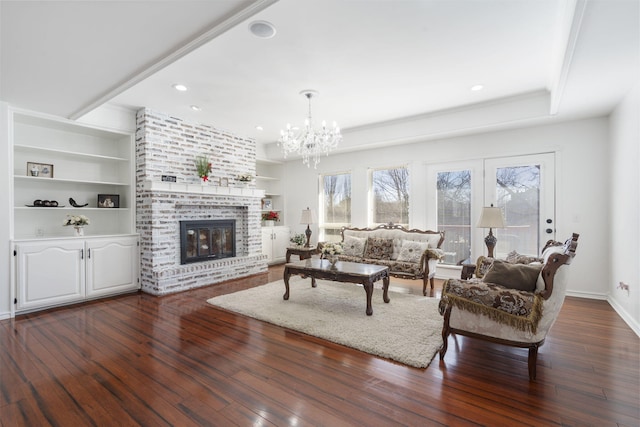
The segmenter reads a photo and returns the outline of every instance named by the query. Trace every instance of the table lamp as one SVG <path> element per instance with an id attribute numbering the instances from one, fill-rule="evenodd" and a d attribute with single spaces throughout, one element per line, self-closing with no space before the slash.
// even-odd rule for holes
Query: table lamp
<path id="1" fill-rule="evenodd" d="M 490 207 L 483 207 L 480 219 L 477 225 L 478 228 L 489 228 L 489 233 L 484 240 L 488 250 L 488 257 L 493 258 L 494 256 L 493 251 L 497 242 L 497 238 L 492 234 L 492 228 L 505 228 L 506 226 L 502 212 L 500 208 L 494 207 L 492 203 Z"/>
<path id="2" fill-rule="evenodd" d="M 306 248 L 310 247 L 310 238 L 312 233 L 310 229 L 309 225 L 316 222 L 314 213 L 308 207 L 303 210 L 301 215 L 300 224 L 307 224 L 307 228 L 305 232 L 306 238 L 306 243 L 304 247 Z"/>

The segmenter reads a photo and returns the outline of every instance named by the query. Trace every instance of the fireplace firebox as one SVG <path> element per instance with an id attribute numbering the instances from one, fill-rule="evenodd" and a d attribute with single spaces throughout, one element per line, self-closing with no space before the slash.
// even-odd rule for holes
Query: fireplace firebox
<path id="1" fill-rule="evenodd" d="M 192 221 L 180 221 L 181 264 L 185 264 L 209 260 L 236 257 L 235 239 L 236 241 L 235 220 L 194 220 Z"/>

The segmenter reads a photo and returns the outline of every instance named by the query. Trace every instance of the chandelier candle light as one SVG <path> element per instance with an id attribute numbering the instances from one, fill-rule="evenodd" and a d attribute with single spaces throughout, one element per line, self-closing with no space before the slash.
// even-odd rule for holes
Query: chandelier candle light
<path id="1" fill-rule="evenodd" d="M 312 120 L 311 109 L 311 97 L 318 96 L 318 92 L 313 90 L 304 90 L 299 93 L 308 98 L 309 108 L 308 117 L 305 121 L 304 129 L 297 135 L 294 128 L 288 123 L 285 130 L 281 130 L 281 136 L 277 144 L 282 147 L 285 159 L 289 153 L 296 153 L 302 155 L 303 163 L 310 167 L 310 159 L 313 159 L 314 168 L 316 168 L 322 154 L 328 155 L 330 151 L 336 148 L 342 139 L 339 127 L 334 121 L 330 130 L 327 126 L 324 120 L 320 129 L 314 129 Z"/>

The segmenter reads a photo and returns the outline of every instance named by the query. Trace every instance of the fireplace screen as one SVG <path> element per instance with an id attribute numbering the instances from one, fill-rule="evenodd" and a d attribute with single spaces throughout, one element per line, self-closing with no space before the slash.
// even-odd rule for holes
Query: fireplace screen
<path id="1" fill-rule="evenodd" d="M 181 239 L 181 264 L 184 264 L 222 258 L 235 257 L 235 220 L 201 220 L 197 221 L 180 221 Z"/>

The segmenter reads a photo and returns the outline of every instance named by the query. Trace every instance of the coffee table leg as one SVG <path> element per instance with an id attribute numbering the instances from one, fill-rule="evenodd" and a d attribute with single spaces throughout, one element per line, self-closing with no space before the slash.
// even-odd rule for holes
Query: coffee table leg
<path id="1" fill-rule="evenodd" d="M 291 274 L 290 274 L 289 270 L 285 267 L 284 274 L 284 278 L 283 276 L 285 286 L 285 290 L 286 290 L 283 296 L 284 301 L 289 299 L 289 278 Z"/>
<path id="2" fill-rule="evenodd" d="M 373 314 L 372 305 L 373 283 L 371 282 L 367 282 L 369 283 L 363 283 L 363 286 L 366 293 L 366 314 L 370 316 L 371 315 Z"/>
<path id="3" fill-rule="evenodd" d="M 389 303 L 390 301 L 388 294 L 389 283 L 390 281 L 388 276 L 387 276 L 383 278 L 383 299 L 385 303 Z"/>

